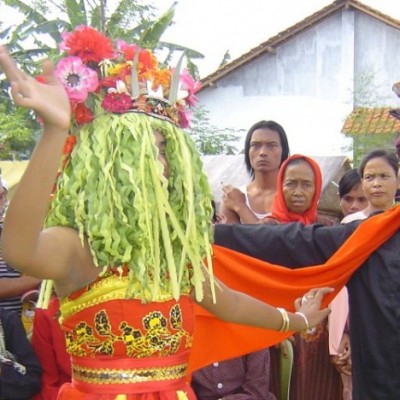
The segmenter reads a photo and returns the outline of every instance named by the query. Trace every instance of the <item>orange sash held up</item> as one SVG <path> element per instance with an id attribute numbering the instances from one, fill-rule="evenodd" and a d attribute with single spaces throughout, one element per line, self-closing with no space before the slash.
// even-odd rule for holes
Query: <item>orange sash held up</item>
<path id="1" fill-rule="evenodd" d="M 398 231 L 400 223 L 400 205 L 390 210 L 365 220 L 327 262 L 321 265 L 296 269 L 292 269 L 270 264 L 222 247 L 214 245 L 213 266 L 215 275 L 227 285 L 239 291 L 244 292 L 272 305 L 284 307 L 293 311 L 293 304 L 295 299 L 301 296 L 311 288 L 328 286 L 334 288 L 334 293 L 327 295 L 324 299 L 323 305 L 327 306 L 334 297 L 346 283 L 354 272 L 377 248 Z M 216 361 L 235 357 L 270 346 L 281 341 L 291 334 L 227 323 L 219 320 L 197 305 L 196 310 L 196 323 L 193 347 L 189 361 L 189 369 L 192 371 Z"/>

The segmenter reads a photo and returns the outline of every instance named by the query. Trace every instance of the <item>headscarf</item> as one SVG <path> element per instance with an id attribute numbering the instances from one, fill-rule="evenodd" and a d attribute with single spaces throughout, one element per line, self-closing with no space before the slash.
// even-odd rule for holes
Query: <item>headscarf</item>
<path id="1" fill-rule="evenodd" d="M 274 197 L 270 215 L 268 217 L 275 219 L 281 223 L 294 222 L 301 222 L 306 225 L 316 222 L 317 218 L 317 213 L 318 201 L 321 194 L 322 186 L 322 176 L 320 168 L 317 162 L 306 156 L 298 154 L 295 154 L 286 159 L 279 169 L 277 184 L 277 191 Z M 302 214 L 296 213 L 289 211 L 286 205 L 283 193 L 283 181 L 286 169 L 291 160 L 302 159 L 310 165 L 314 173 L 315 181 L 315 192 L 310 207 Z"/>

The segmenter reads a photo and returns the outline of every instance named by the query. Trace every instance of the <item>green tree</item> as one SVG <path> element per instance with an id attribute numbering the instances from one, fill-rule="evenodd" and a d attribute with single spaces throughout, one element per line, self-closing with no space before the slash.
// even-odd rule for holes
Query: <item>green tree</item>
<path id="1" fill-rule="evenodd" d="M 361 161 L 364 156 L 369 152 L 374 149 L 384 149 L 394 153 L 394 142 L 399 133 L 377 134 L 363 133 L 365 134 L 357 134 L 354 140 L 353 151 L 353 164 L 355 168 L 358 168 Z"/>
<path id="2" fill-rule="evenodd" d="M 3 0 L 4 4 L 16 10 L 25 17 L 21 23 L 0 33 L 3 39 L 7 37 L 14 57 L 26 63 L 29 59 L 37 67 L 37 55 L 44 55 L 51 57 L 58 53 L 57 45 L 61 40 L 61 34 L 65 31 L 71 31 L 79 25 L 88 25 L 106 33 L 111 39 L 123 39 L 130 43 L 135 43 L 144 48 L 163 50 L 164 62 L 168 63 L 176 52 L 184 52 L 186 56 L 191 61 L 188 67 L 193 75 L 198 79 L 198 69 L 193 60 L 205 57 L 201 53 L 178 44 L 165 42 L 160 39 L 168 27 L 172 24 L 176 5 L 175 1 L 164 14 L 157 16 L 155 8 L 151 6 L 142 4 L 140 0 L 120 0 L 111 12 L 107 4 L 107 0 L 37 0 L 33 1 L 11 0 Z M 29 42 L 30 49 L 26 47 Z"/>
<path id="3" fill-rule="evenodd" d="M 377 78 L 378 72 L 371 67 L 369 67 L 362 71 L 359 76 L 355 78 L 354 83 L 353 95 L 354 103 L 355 107 L 367 107 L 371 108 L 376 107 L 381 107 L 386 104 L 388 100 L 390 100 L 389 96 L 383 96 L 379 93 L 379 89 L 385 85 L 381 82 L 377 82 Z"/>
<path id="4" fill-rule="evenodd" d="M 37 124 L 30 114 L 28 110 L 21 108 L 15 108 L 11 114 L 6 110 L 6 103 L 0 103 L 0 160 L 18 160 L 22 158 L 29 158 L 35 144 L 35 140 L 37 132 Z"/>
<path id="5" fill-rule="evenodd" d="M 372 68 L 367 68 L 354 80 L 354 87 L 351 93 L 355 107 L 362 107 L 370 109 L 377 108 L 387 107 L 389 96 L 382 96 L 379 92 L 379 88 L 384 85 L 377 81 L 377 72 Z M 393 151 L 393 144 L 395 139 L 398 135 L 398 131 L 388 131 L 385 133 L 361 132 L 345 134 L 352 139 L 352 145 L 344 149 L 346 151 L 352 150 L 353 154 L 353 163 L 356 168 L 365 154 L 374 149 L 380 148 Z M 382 124 L 386 125 L 386 120 L 381 120 Z"/>
<path id="6" fill-rule="evenodd" d="M 198 70 L 193 60 L 204 57 L 200 53 L 180 45 L 165 42 L 160 39 L 168 27 L 172 24 L 176 3 L 171 6 L 164 14 L 157 16 L 155 8 L 143 4 L 138 0 L 120 0 L 111 13 L 107 5 L 107 0 L 3 0 L 4 4 L 14 9 L 24 16 L 21 23 L 4 27 L 5 23 L 0 23 L 0 38 L 3 42 L 7 42 L 7 46 L 13 57 L 22 69 L 33 75 L 40 74 L 42 60 L 46 58 L 55 59 L 59 53 L 58 44 L 61 40 L 62 32 L 71 31 L 78 25 L 89 25 L 105 33 L 112 39 L 121 39 L 156 51 L 164 57 L 164 63 L 169 64 L 175 53 L 184 53 L 188 60 L 187 66 L 192 75 L 198 78 Z M 3 155 L 7 157 L 14 154 L 18 147 L 24 153 L 29 153 L 34 136 L 38 126 L 32 114 L 19 112 L 15 117 L 14 125 L 15 129 L 7 129 L 7 135 L 3 134 L 3 140 L 7 140 L 3 145 Z M 8 94 L 9 90 L 9 84 L 4 75 L 0 75 L 0 101 L 5 106 L 0 108 L 0 120 L 9 121 L 8 114 L 14 112 L 15 108 Z"/>
<path id="7" fill-rule="evenodd" d="M 190 128 L 187 129 L 188 134 L 190 135 L 195 143 L 197 148 L 202 155 L 216 155 L 221 154 L 230 155 L 239 153 L 236 146 L 238 142 L 242 137 L 241 133 L 245 131 L 244 129 L 225 128 L 220 129 L 210 123 L 209 112 L 203 106 L 199 106 L 194 110 L 193 117 Z"/>

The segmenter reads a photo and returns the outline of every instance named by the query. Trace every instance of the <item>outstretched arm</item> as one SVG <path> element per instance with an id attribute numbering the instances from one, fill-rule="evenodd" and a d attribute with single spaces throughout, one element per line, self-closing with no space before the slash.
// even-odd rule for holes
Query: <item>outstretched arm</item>
<path id="1" fill-rule="evenodd" d="M 216 281 L 216 302 L 213 302 L 210 292 L 209 284 L 205 283 L 204 299 L 199 304 L 213 314 L 224 321 L 280 331 L 284 325 L 284 317 L 278 309 L 252 297 L 229 288 L 220 281 Z M 320 322 L 327 317 L 330 311 L 328 308 L 321 310 L 321 302 L 325 294 L 332 292 L 332 288 L 322 288 L 318 289 L 313 289 L 305 295 L 308 301 L 301 305 L 301 298 L 297 299 L 295 303 L 296 309 L 306 317 L 307 325 L 303 316 L 295 313 L 287 313 L 289 323 L 286 330 L 295 331 L 301 331 L 315 326 Z"/>
<path id="2" fill-rule="evenodd" d="M 214 227 L 214 243 L 220 246 L 232 249 L 236 251 L 264 261 L 293 268 L 312 265 L 322 264 L 340 247 L 356 228 L 355 224 L 350 224 L 331 226 L 311 225 L 305 226 L 299 222 L 275 225 L 260 224 L 252 225 L 244 225 L 240 224 L 230 225 L 221 224 Z"/>
<path id="3" fill-rule="evenodd" d="M 18 186 L 10 203 L 5 220 L 2 234 L 3 252 L 4 257 L 8 263 L 17 269 L 27 274 L 41 278 L 59 279 L 65 271 L 66 264 L 70 262 L 71 252 L 69 241 L 74 236 L 64 230 L 54 228 L 42 231 L 43 224 L 47 210 L 51 192 L 55 181 L 64 144 L 68 132 L 70 120 L 70 103 L 64 88 L 53 74 L 53 65 L 48 61 L 43 64 L 43 77 L 46 83 L 41 83 L 26 74 L 18 68 L 4 47 L 0 47 L 0 67 L 5 73 L 11 85 L 11 94 L 16 105 L 34 110 L 39 115 L 43 122 L 43 133 L 36 147 L 29 164 Z"/>

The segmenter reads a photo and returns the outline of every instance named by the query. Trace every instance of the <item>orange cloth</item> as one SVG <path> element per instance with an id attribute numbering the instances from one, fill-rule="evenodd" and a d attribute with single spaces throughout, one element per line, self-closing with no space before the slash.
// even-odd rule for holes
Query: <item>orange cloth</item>
<path id="1" fill-rule="evenodd" d="M 307 156 L 296 154 L 286 159 L 280 168 L 277 180 L 277 191 L 274 197 L 271 212 L 268 216 L 277 220 L 281 223 L 294 222 L 301 222 L 305 224 L 310 224 L 316 222 L 317 218 L 317 211 L 318 201 L 320 197 L 322 186 L 322 177 L 320 168 L 317 162 Z M 296 159 L 303 159 L 312 167 L 315 177 L 315 191 L 310 208 L 302 214 L 290 212 L 287 208 L 282 190 L 283 184 L 283 180 L 286 168 L 291 161 Z"/>
<path id="2" fill-rule="evenodd" d="M 222 247 L 214 245 L 213 264 L 215 275 L 226 284 L 234 289 L 247 293 L 274 306 L 281 306 L 293 311 L 295 299 L 301 296 L 311 288 L 329 286 L 335 289 L 334 293 L 325 296 L 322 306 L 326 307 L 350 278 L 353 273 L 369 256 L 372 252 L 399 230 L 400 214 L 400 205 L 390 210 L 365 220 L 325 264 L 292 270 L 288 268 L 270 264 Z M 291 334 L 227 323 L 216 318 L 197 305 L 196 312 L 196 324 L 193 347 L 189 359 L 189 370 L 192 371 L 215 361 L 231 358 L 267 347 L 279 342 Z"/>

